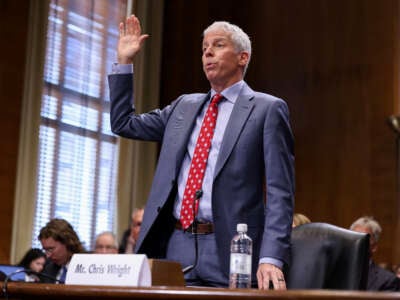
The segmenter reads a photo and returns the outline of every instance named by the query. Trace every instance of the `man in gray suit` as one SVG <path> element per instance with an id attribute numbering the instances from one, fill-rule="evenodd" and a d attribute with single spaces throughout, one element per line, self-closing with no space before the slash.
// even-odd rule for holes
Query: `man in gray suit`
<path id="1" fill-rule="evenodd" d="M 236 223 L 247 223 L 248 235 L 253 239 L 252 284 L 260 289 L 269 289 L 271 282 L 275 289 L 286 290 L 283 268 L 289 263 L 291 233 L 294 199 L 294 143 L 289 121 L 289 114 L 286 102 L 270 95 L 253 91 L 243 80 L 251 55 L 251 44 L 248 36 L 238 27 L 227 22 L 215 22 L 204 31 L 202 46 L 203 70 L 211 86 L 211 90 L 205 93 L 183 95 L 164 108 L 141 114 L 135 114 L 132 83 L 133 77 L 132 62 L 148 35 L 141 33 L 140 22 L 135 16 L 131 16 L 119 26 L 118 62 L 109 78 L 111 105 L 111 126 L 114 133 L 127 138 L 161 142 L 161 150 L 135 251 L 153 257 L 179 261 L 186 270 L 185 279 L 188 285 L 216 286 L 227 287 L 229 280 L 230 242 L 236 231 Z M 222 95 L 222 99 L 217 105 L 217 120 L 206 162 L 202 184 L 190 200 L 194 206 L 195 221 L 186 229 L 181 214 L 182 199 L 186 196 L 186 187 L 198 136 L 211 99 L 217 93 Z"/>

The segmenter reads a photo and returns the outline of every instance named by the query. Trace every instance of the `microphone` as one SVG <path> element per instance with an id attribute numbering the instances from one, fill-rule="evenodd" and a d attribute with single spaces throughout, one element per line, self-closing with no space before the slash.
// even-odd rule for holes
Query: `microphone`
<path id="1" fill-rule="evenodd" d="M 185 274 L 189 272 L 195 268 L 197 266 L 198 262 L 198 244 L 197 229 L 197 225 L 196 216 L 197 212 L 195 206 L 196 206 L 196 202 L 202 197 L 203 193 L 204 192 L 200 189 L 195 192 L 195 195 L 193 203 L 193 211 L 194 219 L 192 225 L 193 230 L 192 232 L 195 236 L 195 259 L 194 264 L 188 266 L 182 269 L 183 274 Z"/>
<path id="2" fill-rule="evenodd" d="M 30 275 L 30 274 L 37 275 L 39 278 L 40 280 L 40 277 L 46 278 L 51 280 L 58 284 L 63 284 L 66 282 L 63 280 L 57 279 L 57 278 L 46 273 L 41 272 L 37 272 L 30 269 L 27 269 L 27 274 Z"/>
<path id="3" fill-rule="evenodd" d="M 44 277 L 50 279 L 56 283 L 64 283 L 64 281 L 56 279 L 55 277 L 45 273 L 33 271 L 34 270 L 28 269 L 23 268 L 12 272 L 5 277 L 3 284 L 2 291 L 5 297 L 5 299 L 8 299 L 8 288 L 7 290 L 8 282 L 13 279 L 11 278 L 15 275 L 21 273 L 25 273 L 28 275 L 32 275 L 30 274 L 37 275 L 40 279 L 40 277 Z"/>
<path id="4" fill-rule="evenodd" d="M 197 190 L 195 193 L 195 200 L 197 200 L 201 198 L 203 194 L 203 192 L 200 188 L 200 190 Z"/>
<path id="5" fill-rule="evenodd" d="M 390 116 L 389 116 L 387 120 L 391 128 L 398 134 L 400 134 L 400 116 L 392 115 Z"/>

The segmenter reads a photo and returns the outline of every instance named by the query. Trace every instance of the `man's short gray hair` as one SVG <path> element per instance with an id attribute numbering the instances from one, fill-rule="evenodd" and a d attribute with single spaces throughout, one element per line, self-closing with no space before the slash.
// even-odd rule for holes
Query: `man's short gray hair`
<path id="1" fill-rule="evenodd" d="M 244 74 L 248 67 L 250 60 L 252 51 L 250 38 L 241 28 L 236 25 L 230 23 L 225 21 L 216 21 L 204 30 L 203 35 L 204 37 L 208 33 L 214 31 L 221 30 L 229 34 L 232 41 L 234 45 L 236 50 L 238 53 L 243 51 L 249 53 L 249 58 L 247 63 L 244 69 Z"/>
<path id="2" fill-rule="evenodd" d="M 371 216 L 363 216 L 356 220 L 350 227 L 351 230 L 358 226 L 365 227 L 363 228 L 368 228 L 372 233 L 375 242 L 378 242 L 379 239 L 382 231 L 382 229 L 378 222 Z"/>
<path id="3" fill-rule="evenodd" d="M 115 249 L 118 249 L 119 246 L 116 235 L 113 232 L 109 231 L 104 231 L 100 233 L 96 236 L 95 243 L 97 243 L 98 239 L 102 236 L 110 236 L 113 240 L 113 247 L 114 245 Z"/>

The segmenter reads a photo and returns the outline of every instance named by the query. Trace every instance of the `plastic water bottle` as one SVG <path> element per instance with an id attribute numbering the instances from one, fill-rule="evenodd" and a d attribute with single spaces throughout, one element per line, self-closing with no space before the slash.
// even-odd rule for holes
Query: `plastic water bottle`
<path id="1" fill-rule="evenodd" d="M 251 279 L 252 257 L 252 242 L 251 238 L 247 234 L 247 224 L 237 224 L 237 235 L 234 236 L 231 242 L 230 267 L 230 273 L 229 288 L 251 288 Z"/>

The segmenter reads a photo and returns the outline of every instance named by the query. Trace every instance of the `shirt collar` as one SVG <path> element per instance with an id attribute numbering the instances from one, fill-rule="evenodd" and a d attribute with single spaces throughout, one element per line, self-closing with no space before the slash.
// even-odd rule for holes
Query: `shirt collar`
<path id="1" fill-rule="evenodd" d="M 240 91 L 242 88 L 244 84 L 244 80 L 241 80 L 239 81 L 225 89 L 221 92 L 222 95 L 228 102 L 235 103 Z M 210 98 L 211 100 L 216 93 L 216 91 L 212 89 L 211 89 L 211 98 Z"/>

